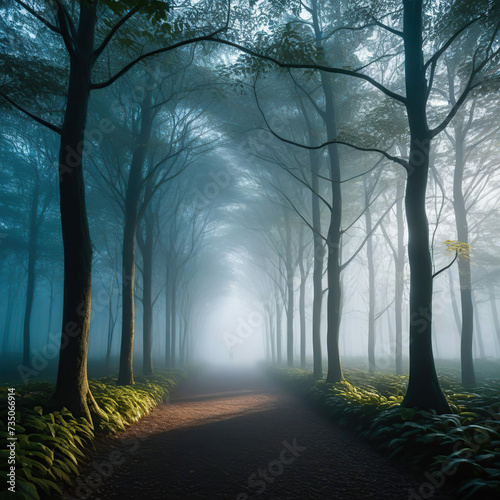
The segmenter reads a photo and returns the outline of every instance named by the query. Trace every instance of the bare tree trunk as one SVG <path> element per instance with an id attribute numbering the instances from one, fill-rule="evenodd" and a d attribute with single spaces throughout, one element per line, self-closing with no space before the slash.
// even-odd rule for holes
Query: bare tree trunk
<path id="1" fill-rule="evenodd" d="M 120 357 L 120 366 L 118 380 L 118 385 L 128 385 L 134 383 L 133 372 L 133 355 L 135 311 L 134 295 L 135 287 L 135 249 L 138 220 L 138 207 L 141 190 L 141 184 L 143 177 L 142 171 L 145 161 L 153 121 L 152 94 L 148 89 L 141 104 L 141 124 L 140 131 L 136 138 L 127 185 L 125 197 L 125 222 L 123 238 L 122 289 L 122 333 Z"/>
<path id="2" fill-rule="evenodd" d="M 294 271 L 292 259 L 292 245 L 291 228 L 287 210 L 285 209 L 284 213 L 285 215 L 286 247 L 286 264 L 285 262 L 286 270 L 287 298 L 287 307 L 286 311 L 287 317 L 287 366 L 292 368 L 294 360 L 293 358 L 294 354 L 293 344 L 294 340 L 293 324 L 294 316 L 294 284 L 293 286 Z"/>
<path id="3" fill-rule="evenodd" d="M 434 409 L 440 413 L 447 413 L 451 411 L 438 382 L 432 349 L 432 267 L 429 244 L 429 230 L 425 204 L 425 198 L 428 175 L 431 138 L 426 119 L 426 75 L 423 62 L 422 41 L 422 0 L 404 0 L 404 36 L 405 58 L 406 106 L 410 129 L 410 150 L 405 202 L 408 231 L 408 252 L 411 275 L 410 280 L 410 368 L 408 388 L 401 406 L 416 407 L 423 409 Z"/>
<path id="4" fill-rule="evenodd" d="M 268 307 L 267 312 L 268 310 L 268 325 L 269 331 L 270 345 L 271 355 L 272 365 L 276 364 L 276 347 L 273 334 L 274 328 L 273 329 L 274 320 L 272 312 L 272 307 Z"/>
<path id="5" fill-rule="evenodd" d="M 331 383 L 341 381 L 343 377 L 340 359 L 339 342 L 342 297 L 341 292 L 341 217 L 342 209 L 341 188 L 339 183 L 334 181 L 340 181 L 340 165 L 337 146 L 330 144 L 328 148 L 330 163 L 330 176 L 332 180 L 331 189 L 331 204 L 332 208 L 327 240 L 328 255 L 327 262 L 328 289 L 327 310 L 328 317 L 327 324 L 327 337 L 328 371 L 326 382 Z M 335 116 L 332 93 L 329 86 L 323 83 L 326 101 L 327 127 L 328 137 L 336 137 Z"/>
<path id="6" fill-rule="evenodd" d="M 489 286 L 490 302 L 492 312 L 493 322 L 495 330 L 498 343 L 499 351 L 500 353 L 500 324 L 498 311 L 496 299 L 494 290 L 494 286 L 491 282 Z"/>
<path id="7" fill-rule="evenodd" d="M 397 201 L 396 206 L 397 228 L 397 255 L 395 265 L 395 326 L 396 330 L 395 347 L 395 356 L 396 374 L 403 375 L 403 322 L 402 318 L 403 314 L 404 273 L 405 261 L 404 229 L 403 210 L 403 198 L 405 187 L 405 183 L 404 179 L 399 179 L 397 186 Z"/>
<path id="8" fill-rule="evenodd" d="M 314 232 L 314 251 L 313 284 L 313 307 L 312 330 L 313 361 L 314 365 L 313 370 L 315 379 L 321 379 L 323 376 L 322 359 L 321 334 L 321 323 L 323 296 L 323 286 L 324 244 L 321 235 L 321 218 L 319 202 L 319 198 L 316 194 L 319 189 L 319 165 L 317 161 L 316 154 L 312 166 L 312 186 L 314 191 L 312 194 L 312 220 Z"/>
<path id="9" fill-rule="evenodd" d="M 474 318 L 476 335 L 474 336 L 477 343 L 478 352 L 481 359 L 485 359 L 486 355 L 484 347 L 482 331 L 480 323 L 480 317 L 478 314 L 474 314 Z M 474 292 L 472 294 L 472 299 L 474 311 L 477 311 L 478 307 Z"/>
<path id="10" fill-rule="evenodd" d="M 461 341 L 461 359 L 462 385 L 474 386 L 476 382 L 473 361 L 472 347 L 473 343 L 473 321 L 474 311 L 472 299 L 471 274 L 470 262 L 464 255 L 459 255 L 458 259 L 458 263 L 460 287 L 460 297 L 462 316 Z M 457 231 L 457 237 L 459 241 L 469 244 L 469 234 L 465 201 L 462 188 L 465 162 L 464 153 L 464 138 L 462 132 L 462 124 L 460 118 L 455 123 L 454 127 L 455 139 L 455 164 L 453 188 L 453 202 Z"/>
<path id="11" fill-rule="evenodd" d="M 152 330 L 153 314 L 152 291 L 153 255 L 153 244 L 154 236 L 153 232 L 154 218 L 151 207 L 149 207 L 146 212 L 143 220 L 144 226 L 144 238 L 137 238 L 140 246 L 143 260 L 143 362 L 143 375 L 151 375 L 153 372 L 153 360 L 152 356 L 153 344 Z M 145 197 L 150 198 L 152 194 L 152 182 L 150 178 L 146 184 Z"/>
<path id="12" fill-rule="evenodd" d="M 67 102 L 62 129 L 59 156 L 59 182 L 60 206 L 64 256 L 64 287 L 62 332 L 57 379 L 54 393 L 47 404 L 48 410 L 68 408 L 75 417 L 83 416 L 91 421 L 91 409 L 95 414 L 100 412 L 89 390 L 87 375 L 87 359 L 89 335 L 91 300 L 91 277 L 92 249 L 87 217 L 82 162 L 82 153 L 89 98 L 94 34 L 96 21 L 96 4 L 81 2 L 80 7 L 79 24 L 75 42 L 76 52 L 70 56 L 70 67 Z"/>
<path id="13" fill-rule="evenodd" d="M 307 277 L 304 264 L 304 228 L 301 224 L 299 238 L 299 251 L 298 260 L 300 272 L 299 310 L 300 324 L 300 365 L 303 370 L 306 366 L 306 328 L 305 305 L 306 283 Z"/>
<path id="14" fill-rule="evenodd" d="M 165 333 L 165 364 L 167 369 L 171 368 L 171 312 L 172 310 L 171 295 L 169 267 L 167 264 L 166 268 L 165 289 L 165 312 L 166 316 Z"/>
<path id="15" fill-rule="evenodd" d="M 39 192 L 39 175 L 35 168 L 35 176 L 31 204 L 29 227 L 28 258 L 28 275 L 26 291 L 26 296 L 23 327 L 23 363 L 28 369 L 31 365 L 31 342 L 30 328 L 35 286 L 35 268 L 37 257 L 38 241 L 38 218 Z"/>
<path id="16" fill-rule="evenodd" d="M 337 146 L 331 143 L 328 148 L 331 184 L 331 215 L 327 238 L 327 247 L 328 251 L 327 260 L 328 293 L 327 304 L 327 345 L 328 371 L 326 381 L 330 383 L 337 382 L 343 379 L 343 375 L 340 361 L 339 342 L 339 336 L 341 316 L 341 303 L 342 299 L 340 278 L 341 268 L 340 258 L 341 232 L 341 218 L 342 204 L 340 183 L 340 165 Z M 325 98 L 325 126 L 328 138 L 332 139 L 337 137 L 335 108 L 331 87 L 327 75 L 321 73 L 322 88 Z M 313 26 L 315 33 L 317 46 L 321 47 L 323 35 L 319 24 L 317 0 L 312 3 Z"/>
<path id="17" fill-rule="evenodd" d="M 450 292 L 450 298 L 452 306 L 454 316 L 457 327 L 457 332 L 459 336 L 462 329 L 461 319 L 457 304 L 456 294 L 455 293 L 451 268 L 448 268 L 448 276 Z"/>
<path id="18" fill-rule="evenodd" d="M 171 368 L 176 368 L 176 340 L 177 322 L 176 299 L 176 276 L 174 275 L 171 285 L 171 357 L 170 364 Z"/>
<path id="19" fill-rule="evenodd" d="M 365 212 L 365 218 L 366 232 L 369 236 L 367 240 L 367 258 L 368 280 L 369 305 L 368 318 L 368 360 L 369 372 L 373 373 L 376 369 L 375 352 L 375 309 L 376 305 L 375 296 L 375 270 L 373 256 L 372 223 L 371 210 L 369 207 L 370 203 L 370 195 L 366 178 L 364 180 Z"/>
<path id="20" fill-rule="evenodd" d="M 315 379 L 319 379 L 323 378 L 322 361 L 321 334 L 321 317 L 323 298 L 323 277 L 324 245 L 321 233 L 321 217 L 319 191 L 319 175 L 320 165 L 317 151 L 309 150 L 309 158 L 311 169 L 311 197 L 312 219 L 314 260 L 313 263 L 313 300 L 312 333 L 313 371 Z M 307 126 L 309 137 L 309 144 L 316 147 L 319 140 L 314 136 L 306 110 L 302 107 Z"/>
<path id="21" fill-rule="evenodd" d="M 276 336 L 277 348 L 276 346 L 277 354 L 277 362 L 278 366 L 282 364 L 282 305 L 279 297 L 279 293 L 277 289 L 275 297 L 276 311 Z"/>

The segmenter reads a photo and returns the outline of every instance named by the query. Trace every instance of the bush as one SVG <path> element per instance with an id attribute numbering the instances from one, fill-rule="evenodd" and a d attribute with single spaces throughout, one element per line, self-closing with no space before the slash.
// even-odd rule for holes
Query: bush
<path id="1" fill-rule="evenodd" d="M 72 478 L 79 474 L 79 467 L 85 448 L 93 445 L 96 434 L 115 434 L 149 413 L 159 403 L 168 399 L 170 393 L 186 375 L 181 371 L 170 371 L 148 377 L 138 377 L 135 386 L 116 386 L 116 379 L 109 378 L 89 381 L 91 392 L 104 414 L 95 430 L 85 418 L 74 418 L 69 410 L 64 408 L 60 411 L 44 413 L 43 406 L 50 396 L 54 388 L 52 384 L 42 381 L 32 381 L 16 389 L 15 463 L 16 471 L 16 494 L 9 494 L 8 498 L 30 499 L 53 498 L 55 493 L 62 494 L 60 486 L 64 483 L 72 484 Z M 0 387 L 1 403 L 0 410 L 1 417 L 0 432 L 3 442 L 7 442 L 7 403 L 8 387 Z M 1 465 L 0 474 L 3 484 L 7 484 L 7 479 L 9 450 L 3 449 L 0 453 Z"/>
<path id="2" fill-rule="evenodd" d="M 378 448 L 392 457 L 401 457 L 407 462 L 431 473 L 443 473 L 446 478 L 446 485 L 454 490 L 458 498 L 496 498 L 500 492 L 500 381 L 491 377 L 470 391 L 463 388 L 449 372 L 439 373 L 440 381 L 452 409 L 452 414 L 438 415 L 433 411 L 399 408 L 407 386 L 407 377 L 388 374 L 371 374 L 358 370 L 345 370 L 345 380 L 334 384 L 328 384 L 323 381 L 310 382 L 308 397 L 323 412 L 337 422 L 354 427 L 362 437 L 370 441 Z M 300 380 L 299 391 L 304 392 L 303 382 L 308 378 L 298 370 L 296 374 L 289 370 L 279 370 L 278 379 L 288 379 L 287 386 L 293 386 L 295 380 Z"/>

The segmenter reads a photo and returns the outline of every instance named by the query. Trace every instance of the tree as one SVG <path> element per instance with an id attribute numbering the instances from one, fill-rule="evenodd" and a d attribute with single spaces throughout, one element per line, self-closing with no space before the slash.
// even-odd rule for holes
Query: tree
<path id="1" fill-rule="evenodd" d="M 156 22 L 160 31 L 171 28 L 169 23 L 160 24 L 169 9 L 168 4 L 160 1 L 151 2 L 143 0 L 114 2 L 92 0 L 79 2 L 78 6 L 70 11 L 64 0 L 55 0 L 44 16 L 40 12 L 40 4 L 14 1 L 52 32 L 60 36 L 69 57 L 68 84 L 63 123 L 60 127 L 32 113 L 2 92 L 2 97 L 26 115 L 60 135 L 59 162 L 59 186 L 64 255 L 64 270 L 65 274 L 61 350 L 58 373 L 55 391 L 48 403 L 48 408 L 57 409 L 64 406 L 71 410 L 75 416 L 84 416 L 91 421 L 91 410 L 100 413 L 88 387 L 86 362 L 87 358 L 91 300 L 91 265 L 92 251 L 86 209 L 82 161 L 85 139 L 85 130 L 90 92 L 110 85 L 142 60 L 153 55 L 173 50 L 182 46 L 214 38 L 223 28 L 206 35 L 194 36 L 142 54 L 134 58 L 107 80 L 96 83 L 92 81 L 92 72 L 96 64 L 117 34 L 131 18 L 140 12 L 145 14 L 150 21 Z M 96 47 L 96 28 L 99 20 L 108 22 L 111 26 L 102 42 Z M 98 15 L 98 8 L 104 10 L 104 16 Z M 110 126 L 106 122 L 105 129 Z"/>
<path id="2" fill-rule="evenodd" d="M 352 77 L 369 83 L 389 98 L 405 107 L 410 135 L 408 161 L 376 148 L 363 148 L 351 143 L 349 145 L 364 150 L 376 151 L 404 167 L 407 172 L 405 202 L 408 232 L 408 250 L 410 270 L 410 378 L 407 392 L 402 405 L 408 407 L 432 408 L 440 412 L 449 412 L 449 406 L 439 386 L 432 351 L 432 267 L 429 245 L 429 229 L 425 206 L 425 197 L 429 168 L 430 147 L 433 138 L 446 128 L 471 93 L 481 82 L 479 76 L 488 70 L 500 51 L 494 44 L 500 27 L 497 22 L 485 37 L 480 37 L 481 46 L 469 58 L 469 77 L 456 102 L 437 126 L 431 128 L 428 123 L 428 104 L 433 88 L 436 67 L 441 57 L 457 38 L 485 16 L 480 16 L 466 19 L 459 17 L 459 25 L 440 47 L 424 62 L 424 49 L 423 0 L 404 0 L 401 18 L 398 13 L 393 17 L 402 24 L 402 30 L 376 19 L 378 11 L 370 12 L 370 18 L 363 28 L 377 26 L 379 30 L 390 33 L 403 42 L 405 95 L 393 91 L 366 73 L 359 70 L 328 66 L 316 63 L 286 62 L 230 41 L 223 43 L 237 48 L 245 53 L 288 69 L 309 69 Z M 339 242 L 339 226 L 333 217 L 338 217 L 338 206 L 334 205 L 328 241 L 330 250 L 328 259 L 329 285 L 329 318 L 338 316 L 338 301 L 333 298 L 340 294 L 338 262 L 336 252 Z M 338 354 L 338 328 L 329 320 L 329 374 L 326 380 L 333 381 L 341 377 L 341 372 Z M 327 142 L 319 146 L 331 148 L 346 142 L 336 139 L 335 129 L 331 129 Z M 339 179 L 334 168 L 331 173 L 332 180 Z M 337 204 L 340 196 L 332 196 L 332 203 Z M 293 142 L 272 131 L 275 135 L 289 143 Z M 333 127 L 331 119 L 333 115 L 329 114 L 329 126 Z"/>

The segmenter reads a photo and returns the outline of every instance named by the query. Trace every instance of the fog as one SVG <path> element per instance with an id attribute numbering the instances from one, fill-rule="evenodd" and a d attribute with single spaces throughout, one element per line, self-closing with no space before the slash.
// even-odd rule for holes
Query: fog
<path id="1" fill-rule="evenodd" d="M 463 25 L 473 15 L 457 10 L 428 14 L 422 53 L 427 64 L 422 70 L 393 32 L 402 28 L 397 19 L 387 18 L 392 26 L 336 31 L 341 26 L 360 27 L 364 22 L 341 2 L 326 2 L 319 12 L 306 9 L 274 8 L 272 18 L 253 18 L 255 11 L 243 2 L 230 18 L 231 37 L 209 34 L 228 21 L 210 2 L 196 14 L 181 9 L 171 16 L 189 19 L 191 31 L 167 29 L 147 16 L 134 18 L 126 31 L 108 44 L 93 62 L 90 87 L 81 95 L 69 85 L 74 62 L 62 40 L 14 2 L 2 8 L 2 30 L 9 25 L 16 33 L 13 38 L 2 33 L 1 135 L 0 254 L 0 345 L 5 379 L 47 378 L 55 383 L 59 359 L 79 349 L 78 363 L 89 363 L 89 376 L 116 375 L 120 384 L 133 383 L 133 375 L 200 364 L 229 368 L 268 364 L 308 369 L 333 382 L 341 379 L 343 365 L 407 375 L 411 363 L 454 367 L 466 382 L 473 380 L 475 363 L 497 363 L 500 356 L 499 287 L 499 163 L 498 34 L 489 20 L 472 25 L 445 51 L 439 50 L 454 33 L 439 16 Z M 137 58 L 165 45 L 206 36 L 162 53 Z M 98 22 L 94 47 L 106 42 L 106 22 Z M 425 76 L 425 96 L 410 83 L 419 70 Z M 118 15 L 101 6 L 103 20 Z M 77 109 L 88 92 L 88 109 Z"/>

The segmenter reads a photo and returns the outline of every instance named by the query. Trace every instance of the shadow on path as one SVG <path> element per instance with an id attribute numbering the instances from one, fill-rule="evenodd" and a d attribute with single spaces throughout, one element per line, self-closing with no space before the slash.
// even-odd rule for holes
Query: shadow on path
<path id="1" fill-rule="evenodd" d="M 404 500 L 409 498 L 409 488 L 418 492 L 421 482 L 383 457 L 350 432 L 327 421 L 301 400 L 278 390 L 256 374 L 240 374 L 224 372 L 210 376 L 202 374 L 195 380 L 190 381 L 170 403 L 157 408 L 149 415 L 98 451 L 85 469 L 67 498 L 120 499 L 230 499 L 237 500 L 260 499 L 384 499 Z M 448 498 L 435 494 L 432 498 Z"/>

